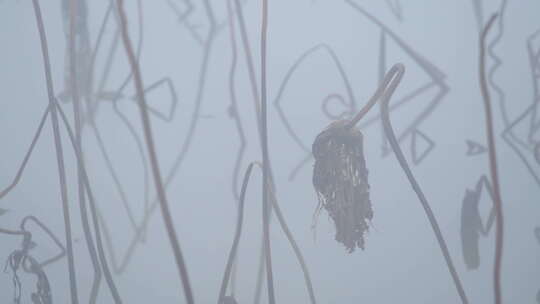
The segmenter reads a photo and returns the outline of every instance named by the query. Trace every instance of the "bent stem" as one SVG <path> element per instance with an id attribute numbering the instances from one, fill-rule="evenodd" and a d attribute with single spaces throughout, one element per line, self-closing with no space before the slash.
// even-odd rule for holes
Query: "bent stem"
<path id="1" fill-rule="evenodd" d="M 66 179 L 66 174 L 62 146 L 57 113 L 55 105 L 55 96 L 52 79 L 50 63 L 48 52 L 48 47 L 41 10 L 38 0 L 33 0 L 33 6 L 40 39 L 41 48 L 44 66 L 49 105 L 51 113 L 51 119 L 53 130 L 59 177 L 62 204 L 64 220 L 68 266 L 70 285 L 71 304 L 78 304 L 78 297 L 72 241 L 71 224 Z"/>
<path id="2" fill-rule="evenodd" d="M 396 88 L 399 83 L 403 73 L 404 73 L 404 66 L 401 64 L 395 64 L 386 74 L 383 79 L 382 82 L 377 89 L 368 102 L 350 121 L 347 128 L 352 128 L 364 117 L 384 94 L 388 94 L 389 86 L 390 82 L 395 78 L 393 77 L 400 78 L 396 82 Z M 393 93 L 389 93 L 390 95 Z"/>
<path id="3" fill-rule="evenodd" d="M 479 69 L 480 87 L 484 103 L 486 122 L 486 128 L 488 147 L 490 173 L 493 186 L 493 200 L 496 217 L 496 232 L 495 253 L 494 274 L 493 278 L 495 303 L 498 304 L 502 303 L 501 282 L 501 269 L 503 249 L 503 228 L 504 219 L 502 209 L 502 200 L 500 190 L 497 166 L 495 142 L 494 136 L 492 112 L 490 98 L 485 73 L 485 43 L 486 37 L 490 29 L 498 15 L 494 13 L 491 17 L 481 33 L 479 59 Z"/>
<path id="4" fill-rule="evenodd" d="M 220 291 L 219 301 L 224 297 L 227 287 L 233 262 L 234 262 L 236 255 L 238 243 L 241 236 L 245 195 L 247 185 L 252 169 L 253 165 L 257 165 L 262 170 L 262 164 L 258 162 L 252 162 L 248 167 L 244 176 L 238 208 L 237 224 L 235 236 L 228 260 Z M 310 303 L 316 304 L 316 302 L 308 268 L 302 256 L 298 245 L 295 241 L 287 225 L 276 198 L 275 193 L 271 187 L 271 185 L 268 185 L 270 192 L 270 197 L 273 210 L 275 213 L 283 231 L 288 239 L 299 262 L 304 278 L 310 299 Z M 265 251 L 261 250 L 259 269 L 257 279 L 257 287 L 255 299 L 255 303 L 260 302 L 260 287 L 265 269 L 262 262 L 265 257 Z"/>
<path id="5" fill-rule="evenodd" d="M 87 172 L 82 159 L 83 157 L 78 145 L 76 137 L 69 124 L 66 116 L 59 104 L 56 103 L 57 108 L 71 143 L 77 161 L 80 168 L 81 178 L 85 191 L 88 196 L 91 214 L 95 232 L 98 254 L 98 255 L 106 282 L 108 286 L 114 301 L 117 304 L 121 304 L 122 302 L 121 298 L 114 281 L 107 261 L 103 244 L 101 230 L 99 225 L 97 209 L 94 197 Z"/>
<path id="6" fill-rule="evenodd" d="M 417 195 L 422 205 L 434 232 L 457 290 L 463 304 L 469 303 L 458 275 L 453 263 L 447 246 L 434 214 L 426 198 L 408 165 L 403 153 L 399 146 L 399 145 L 392 127 L 389 115 L 389 102 L 392 95 L 404 74 L 405 69 L 402 64 L 394 65 L 398 70 L 396 76 L 390 84 L 388 88 L 382 96 L 381 109 L 381 114 L 384 130 L 387 138 L 401 167 L 405 173 L 413 189 Z"/>
<path id="7" fill-rule="evenodd" d="M 229 255 L 222 282 L 218 299 L 218 304 L 220 304 L 223 299 L 225 295 L 230 276 L 233 263 L 237 254 L 237 250 L 242 231 L 244 208 L 245 196 L 251 172 L 255 163 L 251 162 L 245 172 L 240 195 L 239 200 L 237 219 L 237 222 L 234 240 Z"/>
<path id="8" fill-rule="evenodd" d="M 21 179 L 27 164 L 32 154 L 38 140 L 40 136 L 46 121 L 49 113 L 49 107 L 47 107 L 41 119 L 38 127 L 32 140 L 30 145 L 16 174 L 11 183 L 2 190 L 0 192 L 0 200 L 12 190 L 16 187 Z"/>
<path id="9" fill-rule="evenodd" d="M 139 106 L 145 139 L 146 142 L 157 194 L 159 199 L 160 207 L 167 233 L 173 252 L 175 260 L 183 285 L 184 294 L 188 304 L 194 304 L 193 296 L 186 267 L 169 208 L 161 175 L 153 138 L 148 110 L 145 98 L 141 75 L 136 57 L 129 36 L 127 24 L 127 18 L 124 9 L 124 0 L 117 0 L 118 12 L 120 19 L 120 23 L 122 38 L 129 62 L 133 73 L 135 85 L 137 93 L 137 101 Z"/>

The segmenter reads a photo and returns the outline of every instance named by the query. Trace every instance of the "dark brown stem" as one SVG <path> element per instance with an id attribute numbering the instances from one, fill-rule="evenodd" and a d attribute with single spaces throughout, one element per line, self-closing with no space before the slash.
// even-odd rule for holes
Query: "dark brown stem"
<path id="1" fill-rule="evenodd" d="M 64 220 L 68 266 L 70 284 L 71 304 L 78 304 L 78 297 L 76 279 L 72 242 L 71 225 L 67 193 L 66 176 L 63 153 L 58 121 L 57 112 L 55 105 L 55 96 L 53 86 L 50 63 L 46 36 L 40 6 L 38 0 L 33 0 L 33 6 L 40 38 L 41 47 L 44 64 L 44 68 L 45 74 L 52 125 L 53 129 L 58 168 Z"/>
<path id="2" fill-rule="evenodd" d="M 125 14 L 123 0 L 117 0 L 123 42 L 131 68 L 133 73 L 135 85 L 137 93 L 137 99 L 140 111 L 144 134 L 146 142 L 157 194 L 159 199 L 160 207 L 168 236 L 173 252 L 175 260 L 183 285 L 184 294 L 188 304 L 194 304 L 193 296 L 186 267 L 169 208 L 161 175 L 153 138 L 149 116 L 146 103 L 141 75 L 135 54 L 129 36 L 127 24 L 127 18 Z"/>
<path id="3" fill-rule="evenodd" d="M 271 254 L 269 227 L 270 212 L 271 208 L 269 201 L 269 182 L 270 178 L 269 165 L 268 139 L 267 120 L 267 98 L 266 75 L 266 55 L 268 20 L 268 0 L 262 0 L 262 16 L 261 39 L 261 110 L 262 140 L 263 175 L 262 188 L 263 186 L 263 228 L 265 248 L 266 255 L 265 256 L 268 294 L 269 304 L 275 304 L 275 300 Z"/>
<path id="4" fill-rule="evenodd" d="M 495 256 L 493 281 L 494 287 L 494 299 L 496 304 L 502 303 L 501 282 L 501 269 L 503 250 L 503 246 L 504 220 L 502 208 L 502 201 L 498 176 L 496 150 L 494 134 L 492 111 L 490 97 L 485 74 L 485 41 L 489 30 L 498 16 L 497 14 L 492 15 L 481 34 L 480 41 L 479 64 L 479 69 L 480 87 L 484 103 L 485 111 L 487 139 L 488 144 L 489 162 L 490 172 L 494 193 L 493 201 L 495 209 L 496 219 L 496 229 Z"/>
<path id="5" fill-rule="evenodd" d="M 408 165 L 406 160 L 395 135 L 391 123 L 389 115 L 389 102 L 392 95 L 402 78 L 405 70 L 404 66 L 401 63 L 393 66 L 398 68 L 398 72 L 386 91 L 382 96 L 381 109 L 381 116 L 385 133 L 388 140 L 400 165 L 405 173 L 412 187 L 419 199 L 431 225 L 436 237 L 457 290 L 463 304 L 467 304 L 468 301 L 457 272 L 454 266 L 447 246 L 434 214 L 426 198 Z"/>

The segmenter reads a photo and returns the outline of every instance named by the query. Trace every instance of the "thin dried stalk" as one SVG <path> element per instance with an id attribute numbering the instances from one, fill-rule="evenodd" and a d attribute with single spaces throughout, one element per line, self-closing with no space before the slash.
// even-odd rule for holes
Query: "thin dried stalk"
<path id="1" fill-rule="evenodd" d="M 243 17 L 242 8 L 239 0 L 234 0 L 236 10 L 236 14 L 240 31 L 242 43 L 248 69 L 249 81 L 251 89 L 253 100 L 255 107 L 255 115 L 257 119 L 257 128 L 259 132 L 259 138 L 262 146 L 262 130 L 260 100 L 255 73 L 254 66 L 249 44 L 245 22 Z M 272 199 L 272 206 L 278 218 L 280 225 L 288 240 L 302 269 L 311 304 L 315 304 L 316 300 L 313 289 L 311 280 L 308 269 L 299 247 L 296 243 L 293 236 L 288 227 L 279 207 L 276 196 L 275 186 L 273 182 L 272 170 L 270 161 L 268 159 L 269 187 L 271 187 Z"/>
<path id="2" fill-rule="evenodd" d="M 243 220 L 243 213 L 246 187 L 253 165 L 258 165 L 262 172 L 262 164 L 258 162 L 252 162 L 248 167 L 244 176 L 244 181 L 242 186 L 238 210 L 237 223 L 235 235 L 235 238 L 229 257 L 220 292 L 220 299 L 223 299 L 227 286 L 222 285 L 227 283 L 229 279 L 232 265 L 236 256 L 238 243 L 241 236 L 241 232 Z M 300 252 L 299 248 L 292 235 L 287 225 L 276 199 L 275 193 L 269 185 L 272 206 L 278 220 L 295 253 L 296 254 L 303 273 L 311 303 L 315 304 L 316 302 L 308 268 Z M 262 275 L 265 270 L 263 263 L 265 256 L 264 248 L 262 248 L 260 257 L 258 278 L 256 295 L 255 298 L 255 303 L 260 302 L 260 282 L 262 282 Z"/>
<path id="3" fill-rule="evenodd" d="M 434 214 L 427 200 L 418 183 L 414 177 L 409 167 L 395 135 L 391 123 L 389 115 L 389 102 L 392 95 L 400 81 L 405 70 L 404 66 L 400 64 L 396 65 L 399 71 L 399 72 L 390 84 L 389 87 L 382 96 L 381 107 L 381 114 L 384 130 L 387 138 L 399 163 L 406 175 L 413 189 L 417 195 L 422 205 L 434 232 L 457 290 L 463 304 L 469 303 L 456 270 L 454 266 L 448 249 L 445 241 Z"/>
<path id="4" fill-rule="evenodd" d="M 36 144 L 40 136 L 48 115 L 49 113 L 49 105 L 45 111 L 41 119 L 38 127 L 29 147 L 21 164 L 12 182 L 4 189 L 0 193 L 0 200 L 6 195 L 13 189 L 16 187 L 20 180 L 28 162 L 32 154 Z"/>
<path id="5" fill-rule="evenodd" d="M 122 303 L 122 301 L 111 274 L 106 257 L 101 236 L 101 230 L 99 225 L 97 208 L 90 183 L 90 181 L 83 162 L 82 161 L 82 153 L 79 149 L 79 147 L 76 142 L 76 138 L 70 126 L 67 118 L 61 107 L 56 103 L 57 108 L 64 125 L 73 148 L 74 153 L 77 161 L 80 165 L 82 182 L 89 201 L 90 209 L 95 232 L 98 254 L 104 276 L 112 296 L 115 303 Z"/>
<path id="6" fill-rule="evenodd" d="M 63 210 L 66 239 L 66 247 L 67 251 L 70 286 L 71 304 L 78 304 L 78 298 L 76 278 L 72 243 L 71 222 L 69 212 L 69 206 L 67 194 L 66 176 L 62 146 L 57 114 L 55 103 L 55 96 L 53 86 L 47 42 L 39 1 L 33 0 L 33 6 L 40 38 L 41 47 L 44 64 L 45 75 L 49 102 L 49 106 L 51 113 L 51 118 L 53 130 L 59 175 L 61 196 Z"/>
<path id="7" fill-rule="evenodd" d="M 81 151 L 82 144 L 81 129 L 81 116 L 79 88 L 79 81 L 77 71 L 77 58 L 75 48 L 76 32 L 77 28 L 78 4 L 78 0 L 63 0 L 68 1 L 69 21 L 69 67 L 70 67 L 68 80 L 70 86 L 69 90 L 72 99 L 75 128 L 76 144 L 79 151 Z M 94 273 L 90 296 L 90 303 L 96 303 L 97 297 L 99 290 L 102 275 L 93 239 L 90 228 L 87 211 L 84 185 L 82 181 L 82 158 L 77 164 L 78 197 L 79 199 L 80 212 L 85 241 L 88 249 Z"/>
<path id="8" fill-rule="evenodd" d="M 501 269 L 503 250 L 503 246 L 504 220 L 502 208 L 502 201 L 499 182 L 497 165 L 496 148 L 494 134 L 493 121 L 490 96 L 485 73 L 485 41 L 489 30 L 498 16 L 497 14 L 493 14 L 489 20 L 481 34 L 480 41 L 479 64 L 479 69 L 480 87 L 484 103 L 485 110 L 487 139 L 488 144 L 489 162 L 491 181 L 493 185 L 494 195 L 493 201 L 496 215 L 496 232 L 494 272 L 493 279 L 495 303 L 498 304 L 502 303 L 501 280 Z"/>
<path id="9" fill-rule="evenodd" d="M 137 99 L 139 106 L 145 139 L 147 146 L 150 162 L 161 209 L 162 215 L 180 276 L 183 284 L 184 294 L 188 304 L 194 304 L 193 296 L 186 267 L 174 226 L 163 184 L 151 129 L 150 120 L 146 103 L 141 75 L 132 45 L 129 36 L 127 24 L 127 18 L 124 9 L 124 0 L 117 0 L 123 42 L 132 71 L 134 76 L 134 80 L 137 93 Z"/>
<path id="10" fill-rule="evenodd" d="M 244 177 L 240 194 L 239 201 L 237 217 L 237 222 L 234 240 L 229 255 L 222 282 L 218 299 L 218 304 L 223 304 L 227 287 L 231 273 L 232 267 L 237 254 L 237 250 L 242 231 L 243 217 L 244 214 L 245 196 L 249 180 L 253 167 L 256 163 L 251 162 L 246 170 Z"/>
<path id="11" fill-rule="evenodd" d="M 261 134 L 262 144 L 263 172 L 263 178 L 262 185 L 263 189 L 262 193 L 263 207 L 263 231 L 266 256 L 265 255 L 266 268 L 268 296 L 270 304 L 275 304 L 275 299 L 271 256 L 270 237 L 269 233 L 270 205 L 268 201 L 269 197 L 269 182 L 270 178 L 269 167 L 268 137 L 267 122 L 267 102 L 266 69 L 266 48 L 267 40 L 268 18 L 268 0 L 262 0 L 262 16 L 261 39 L 261 122 L 262 130 Z"/>

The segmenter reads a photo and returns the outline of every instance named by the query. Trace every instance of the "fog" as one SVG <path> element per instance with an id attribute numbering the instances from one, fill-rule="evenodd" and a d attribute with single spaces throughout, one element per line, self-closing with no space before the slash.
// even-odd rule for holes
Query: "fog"
<path id="1" fill-rule="evenodd" d="M 266 48 L 261 49 L 262 1 L 242 0 L 123 0 L 96 0 L 20 1 L 4 0 L 0 2 L 0 247 L 0 303 L 190 303 L 185 291 L 190 288 L 195 303 L 268 303 L 274 294 L 276 303 L 494 303 L 496 291 L 501 291 L 501 303 L 540 303 L 540 68 L 540 1 L 420 1 L 312 0 L 268 1 Z M 405 67 L 393 93 L 386 87 L 379 102 L 344 137 L 362 134 L 363 141 L 350 148 L 363 156 L 345 156 L 356 166 L 366 165 L 350 176 L 338 164 L 312 157 L 312 146 L 318 135 L 336 120 L 350 121 L 383 85 L 386 72 Z M 254 161 L 244 199 L 242 230 L 226 290 L 227 300 L 219 301 L 220 290 L 235 237 L 244 173 Z M 273 284 L 268 284 L 264 255 L 264 205 L 268 214 Z M 51 77 L 49 87 L 35 11 L 39 2 L 46 36 Z M 337 238 L 338 229 L 356 229 L 352 249 Z M 363 199 L 338 198 L 335 188 L 357 191 L 361 182 Z M 372 217 L 363 208 L 359 215 L 344 205 L 371 204 Z M 381 106 L 389 102 L 390 130 L 381 117 Z M 268 163 L 263 154 L 261 134 L 267 134 Z M 185 263 L 189 281 L 181 279 L 178 261 Z M 166 206 L 173 226 L 168 231 L 162 208 Z M 263 132 L 263 110 L 266 99 L 267 132 Z M 171 243 L 180 247 L 183 259 L 173 254 Z M 330 214 L 334 207 L 346 212 L 341 217 Z M 414 179 L 403 171 L 404 160 L 410 167 Z M 350 177 L 343 181 L 324 170 Z M 265 71 L 262 67 L 261 51 L 266 50 Z M 486 105 L 491 105 L 492 121 L 487 119 Z M 127 18 L 127 28 L 122 29 L 122 13 Z M 499 268 L 495 253 L 503 253 Z M 484 79 L 489 97 L 481 92 Z M 125 2 L 119 15 L 117 3 Z M 498 267 L 501 280 L 493 277 Z"/>

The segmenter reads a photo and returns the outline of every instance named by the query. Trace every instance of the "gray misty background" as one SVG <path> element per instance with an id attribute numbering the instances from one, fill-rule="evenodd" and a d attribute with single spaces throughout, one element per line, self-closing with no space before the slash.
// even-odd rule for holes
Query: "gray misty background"
<path id="1" fill-rule="evenodd" d="M 364 249 L 349 254 L 334 239 L 335 229 L 326 212 L 321 212 L 315 234 L 311 227 L 317 200 L 311 181 L 313 159 L 309 159 L 290 181 L 290 173 L 307 155 L 290 134 L 274 102 L 288 70 L 305 51 L 322 43 L 329 45 L 341 62 L 351 85 L 358 110 L 371 96 L 379 80 L 381 28 L 352 6 L 352 2 L 370 13 L 444 74 L 449 92 L 433 105 L 437 90 L 434 86 L 390 114 L 398 136 L 413 123 L 423 110 L 432 110 L 415 128 L 434 142 L 433 149 L 412 169 L 433 208 L 471 303 L 491 303 L 495 229 L 479 240 L 480 264 L 478 270 L 467 270 L 463 259 L 460 233 L 462 200 L 466 189 L 473 189 L 481 175 L 489 175 L 487 153 L 467 157 L 467 139 L 486 146 L 484 111 L 478 83 L 478 32 L 490 15 L 504 7 L 502 36 L 493 49 L 502 62 L 492 78 L 505 93 L 504 101 L 491 89 L 505 221 L 505 238 L 502 276 L 504 303 L 535 303 L 540 284 L 540 245 L 533 232 L 540 223 L 540 185 L 534 177 L 540 175 L 540 166 L 529 149 L 515 150 L 500 134 L 523 114 L 525 118 L 514 125 L 516 138 L 527 138 L 533 119 L 527 111 L 536 105 L 526 40 L 540 28 L 539 1 L 365 1 L 299 1 L 269 1 L 268 72 L 269 145 L 279 204 L 310 269 L 318 303 L 456 303 L 460 302 L 435 238 L 417 198 L 393 155 L 382 157 L 383 137 L 379 120 L 363 128 L 374 216 Z M 232 190 L 233 171 L 241 141 L 230 113 L 229 75 L 232 53 L 226 1 L 208 1 L 216 23 L 216 34 L 204 50 L 211 23 L 203 1 L 160 0 L 152 1 L 125 1 L 132 42 L 141 45 L 140 65 L 145 87 L 165 77 L 170 79 L 179 99 L 169 122 L 151 113 L 161 171 L 167 177 L 184 146 L 190 127 L 196 128 L 181 165 L 166 189 L 197 303 L 215 303 L 236 224 L 236 202 Z M 134 251 L 124 272 L 113 274 L 124 303 L 183 303 L 184 297 L 159 210 L 153 211 L 147 226 L 146 243 L 137 242 L 129 249 L 135 234 L 98 141 L 99 134 L 137 224 L 142 223 L 145 212 L 145 173 L 148 180 L 150 203 L 155 196 L 154 185 L 142 162 L 135 138 L 113 107 L 113 102 L 104 97 L 94 115 L 95 128 L 85 123 L 82 133 L 85 161 L 98 205 L 110 235 L 112 247 L 106 246 L 109 264 L 119 263 L 130 249 Z M 0 1 L 0 142 L 0 184 L 2 189 L 11 183 L 22 161 L 48 102 L 38 33 L 31 1 Z M 1 200 L 0 228 L 15 229 L 26 215 L 36 215 L 65 243 L 65 236 L 52 129 L 49 119 L 18 185 Z M 281 110 L 299 139 L 309 150 L 316 135 L 332 121 L 320 108 L 325 96 L 336 93 L 347 97 L 347 89 L 329 53 L 322 48 L 309 55 L 292 75 L 280 99 Z M 256 168 L 248 190 L 235 293 L 239 303 L 253 302 L 261 240 L 261 172 Z M 291 248 L 273 215 L 270 227 L 276 296 L 279 303 L 309 303 L 303 276 Z M 76 160 L 62 126 L 80 303 L 88 302 L 93 273 L 82 230 L 77 193 Z M 237 20 L 233 20 L 238 51 L 235 90 L 247 147 L 240 164 L 240 180 L 249 162 L 261 159 L 248 72 Z M 67 54 L 61 1 L 41 1 L 51 60 L 54 84 L 57 95 L 66 89 Z M 112 95 L 123 83 L 130 70 L 121 40 L 110 63 L 106 59 L 114 42 L 117 24 L 112 16 L 104 31 L 102 44 L 96 56 L 94 88 L 98 87 L 106 66 L 112 67 L 102 91 Z M 402 61 L 408 69 L 393 101 L 430 82 L 428 74 L 386 34 L 386 67 Z M 259 78 L 260 2 L 241 0 L 256 71 Z M 66 257 L 46 267 L 55 303 L 70 302 Z M 133 99 L 135 89 L 131 80 L 116 107 L 130 121 L 143 144 L 140 115 Z M 109 1 L 86 1 L 91 47 L 95 44 Z M 34 224 L 28 224 L 38 246 L 31 252 L 39 261 L 56 254 L 59 249 Z M 165 85 L 147 93 L 147 104 L 166 115 L 172 107 L 169 89 Z M 0 239 L 0 261 L 6 261 L 11 251 L 20 248 L 21 237 L 1 234 Z M 0 273 L 0 304 L 13 302 L 12 273 Z M 35 288 L 35 277 L 21 271 L 22 303 L 30 303 L 30 294 Z M 486 223 L 492 201 L 484 191 L 480 203 L 480 214 Z M 103 279 L 97 303 L 113 303 Z M 412 132 L 400 144 L 411 164 Z M 347 109 L 334 100 L 329 103 L 329 111 L 337 115 Z M 416 134 L 418 150 L 429 148 L 429 142 Z M 70 100 L 60 103 L 74 124 Z M 487 40 L 493 41 L 501 29 L 497 22 Z M 380 109 L 376 106 L 366 119 L 378 119 Z M 494 58 L 487 58 L 488 70 L 495 64 Z M 538 52 L 540 38 L 531 43 Z M 532 138 L 540 140 L 540 129 Z"/>

